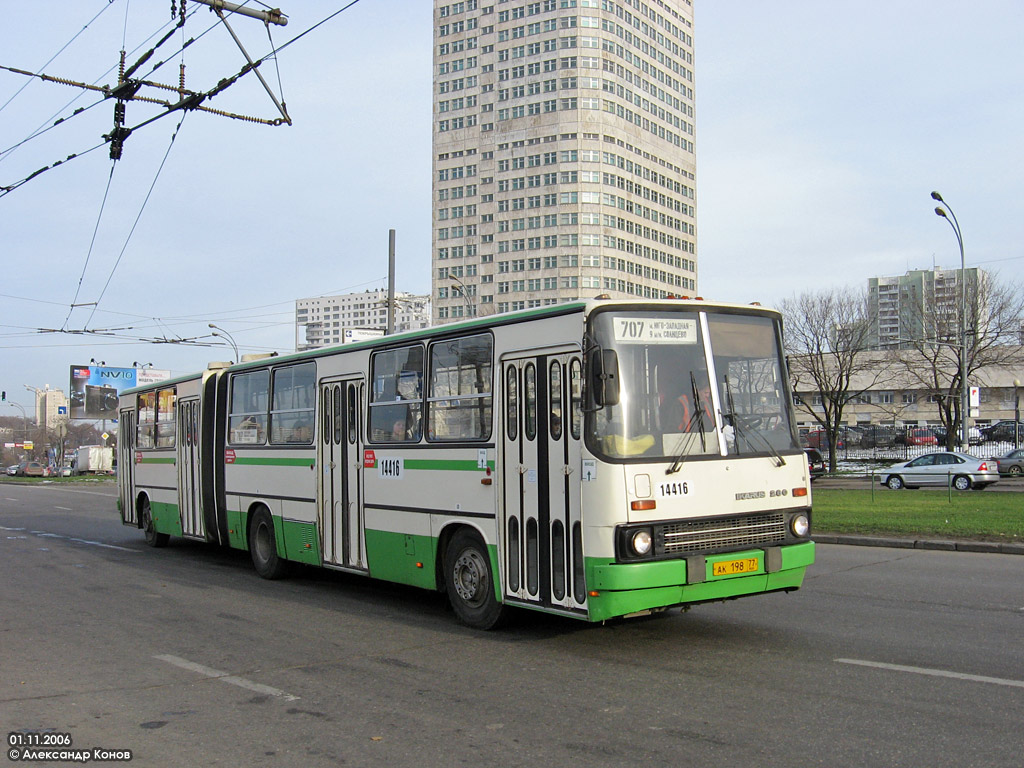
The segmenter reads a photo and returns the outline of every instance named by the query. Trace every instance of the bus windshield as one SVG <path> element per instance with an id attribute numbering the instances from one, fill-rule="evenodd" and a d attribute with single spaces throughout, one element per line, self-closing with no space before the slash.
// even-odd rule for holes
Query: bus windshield
<path id="1" fill-rule="evenodd" d="M 617 369 L 613 372 L 618 394 L 617 402 L 599 406 L 588 413 L 587 435 L 592 451 L 610 460 L 681 461 L 689 458 L 775 454 L 799 451 L 782 360 L 778 322 L 768 315 L 666 309 L 657 311 L 607 311 L 594 313 L 590 322 L 590 335 L 596 346 L 591 355 L 614 350 Z"/>

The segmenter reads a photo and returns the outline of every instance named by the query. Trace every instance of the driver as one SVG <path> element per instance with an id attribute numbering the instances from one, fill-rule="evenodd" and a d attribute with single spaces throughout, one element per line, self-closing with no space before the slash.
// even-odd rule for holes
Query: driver
<path id="1" fill-rule="evenodd" d="M 698 354 L 684 355 L 681 360 L 660 366 L 659 374 L 660 412 L 661 425 L 664 432 L 687 432 L 699 430 L 698 406 L 702 414 L 704 431 L 712 431 L 714 423 L 713 405 L 708 374 L 702 357 Z M 697 398 L 695 403 L 694 392 L 695 388 Z"/>

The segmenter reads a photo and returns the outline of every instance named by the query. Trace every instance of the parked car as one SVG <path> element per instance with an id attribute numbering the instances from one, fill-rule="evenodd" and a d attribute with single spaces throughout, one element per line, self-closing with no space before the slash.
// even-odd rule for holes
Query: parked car
<path id="1" fill-rule="evenodd" d="M 896 438 L 898 443 L 910 446 L 920 446 L 935 445 L 938 443 L 935 433 L 928 429 L 920 428 L 911 428 Z"/>
<path id="2" fill-rule="evenodd" d="M 1015 449 L 1002 456 L 996 458 L 999 473 L 1017 477 L 1024 474 L 1024 449 Z"/>
<path id="3" fill-rule="evenodd" d="M 879 474 L 880 482 L 893 490 L 926 486 L 946 486 L 950 484 L 957 490 L 982 489 L 998 481 L 999 473 L 996 462 L 990 459 L 983 460 L 968 454 L 956 452 L 936 452 L 922 455 L 912 460 L 892 465 Z"/>
<path id="4" fill-rule="evenodd" d="M 829 443 L 827 432 L 821 429 L 809 431 L 804 437 L 804 442 L 806 446 L 820 450 L 827 450 Z M 843 449 L 845 444 L 841 435 L 838 440 L 837 449 Z"/>
<path id="5" fill-rule="evenodd" d="M 6 474 L 10 476 L 16 476 L 19 465 L 15 464 L 16 465 L 11 465 L 6 468 Z"/>
<path id="6" fill-rule="evenodd" d="M 42 477 L 47 475 L 47 467 L 40 462 L 32 461 L 22 462 L 18 467 L 16 473 L 18 476 L 29 477 Z"/>
<path id="7" fill-rule="evenodd" d="M 896 429 L 890 426 L 878 425 L 870 425 L 862 429 L 860 440 L 860 446 L 866 448 L 873 448 L 877 447 L 890 448 L 896 445 L 897 437 L 897 433 Z"/>
<path id="8" fill-rule="evenodd" d="M 813 481 L 826 473 L 826 466 L 824 458 L 818 449 L 814 448 L 805 448 L 804 451 L 808 460 L 810 481 Z"/>
<path id="9" fill-rule="evenodd" d="M 1016 422 L 1012 420 L 1003 420 L 984 428 L 981 430 L 984 440 L 998 442 L 1013 442 L 1015 438 L 1024 439 L 1024 422 Z M 1015 433 L 1015 424 L 1019 425 L 1018 429 Z"/>
<path id="10" fill-rule="evenodd" d="M 982 445 L 986 440 L 981 429 L 977 427 L 968 427 L 968 444 L 972 446 Z M 938 444 L 946 444 L 947 428 L 940 426 L 932 426 L 928 428 L 935 434 Z M 954 430 L 957 435 L 959 435 L 959 428 Z"/>

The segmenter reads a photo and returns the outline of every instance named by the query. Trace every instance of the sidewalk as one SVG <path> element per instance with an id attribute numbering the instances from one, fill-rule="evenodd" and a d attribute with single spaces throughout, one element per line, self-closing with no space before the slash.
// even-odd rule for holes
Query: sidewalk
<path id="1" fill-rule="evenodd" d="M 811 535 L 812 541 L 823 544 L 838 544 L 856 546 L 866 546 L 913 549 L 1024 555 L 1024 542 L 998 542 L 902 538 L 898 537 L 875 537 L 852 534 L 836 534 L 822 533 Z"/>

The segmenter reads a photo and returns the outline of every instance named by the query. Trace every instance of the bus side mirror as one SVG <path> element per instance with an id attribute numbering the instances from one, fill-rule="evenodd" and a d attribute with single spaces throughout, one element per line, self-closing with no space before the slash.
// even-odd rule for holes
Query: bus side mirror
<path id="1" fill-rule="evenodd" d="M 594 405 L 598 407 L 618 405 L 620 394 L 617 352 L 612 349 L 597 349 L 591 358 L 591 387 L 593 394 Z"/>

